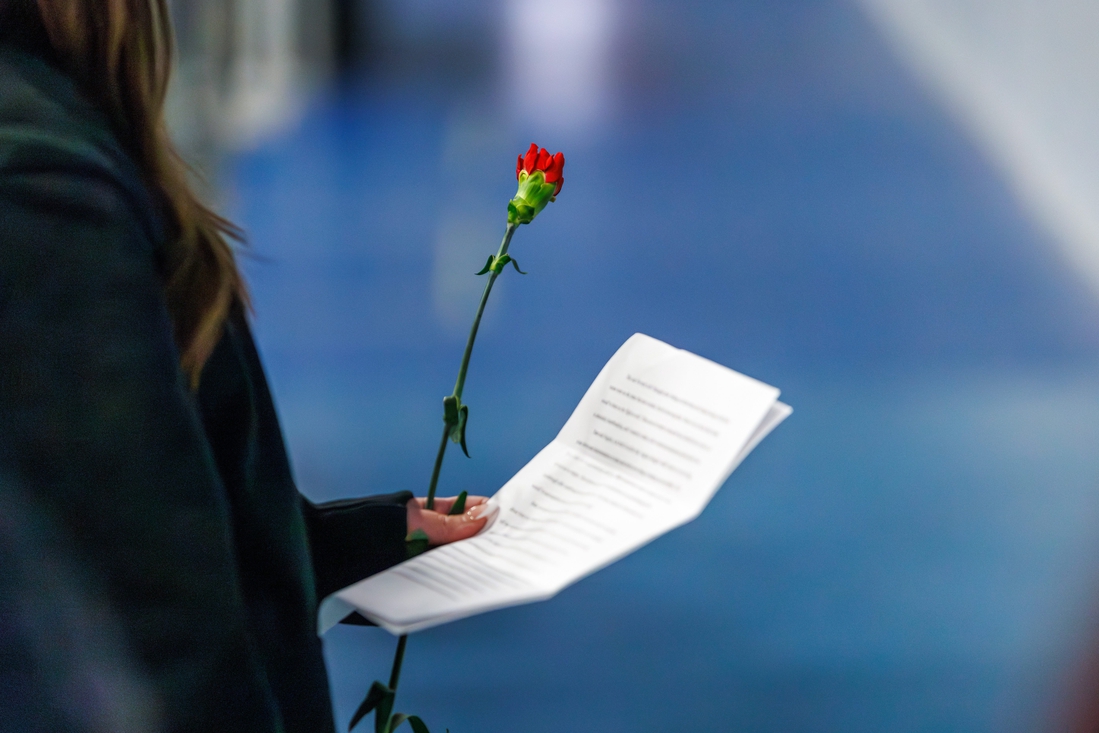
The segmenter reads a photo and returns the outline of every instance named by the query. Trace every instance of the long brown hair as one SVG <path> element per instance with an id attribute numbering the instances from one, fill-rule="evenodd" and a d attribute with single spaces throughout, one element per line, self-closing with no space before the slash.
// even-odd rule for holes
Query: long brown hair
<path id="1" fill-rule="evenodd" d="M 35 0 L 56 58 L 110 117 L 119 136 L 144 173 L 147 184 L 163 203 L 171 225 L 163 272 L 165 292 L 182 369 L 195 389 L 203 366 L 216 345 L 234 297 L 247 304 L 247 292 L 227 239 L 241 240 L 239 229 L 199 201 L 188 179 L 189 171 L 170 141 L 164 117 L 164 106 L 175 49 L 167 0 Z"/>

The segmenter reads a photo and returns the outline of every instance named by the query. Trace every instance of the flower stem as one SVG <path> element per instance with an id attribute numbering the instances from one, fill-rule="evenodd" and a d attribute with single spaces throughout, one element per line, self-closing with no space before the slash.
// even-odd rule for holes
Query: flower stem
<path id="1" fill-rule="evenodd" d="M 399 639 L 395 655 L 389 683 L 389 688 L 395 692 L 397 688 L 407 641 L 407 635 L 401 635 Z"/>
<path id="2" fill-rule="evenodd" d="M 500 272 L 495 269 L 489 273 L 489 278 L 482 295 L 471 329 L 463 355 L 453 394 L 460 400 L 463 391 L 472 351 L 484 310 L 494 283 Z M 497 259 L 502 258 L 508 251 L 512 237 L 519 225 L 509 223 L 497 254 Z"/>
<path id="3" fill-rule="evenodd" d="M 426 502 L 426 509 L 430 510 L 434 510 L 434 499 L 444 457 L 447 447 L 450 429 L 450 425 L 444 424 L 442 436 L 434 465 Z"/>
<path id="4" fill-rule="evenodd" d="M 460 401 L 462 395 L 474 344 L 488 299 L 495 281 L 500 272 L 494 269 L 489 272 L 489 278 L 483 291 L 475 317 L 467 340 L 453 394 Z M 426 508 L 430 510 L 434 509 L 434 500 L 443 460 L 447 448 L 449 431 L 449 424 L 444 429 L 434 466 L 426 501 Z M 512 238 L 519 224 L 508 223 L 504 236 L 496 256 L 498 259 L 506 255 Z"/>

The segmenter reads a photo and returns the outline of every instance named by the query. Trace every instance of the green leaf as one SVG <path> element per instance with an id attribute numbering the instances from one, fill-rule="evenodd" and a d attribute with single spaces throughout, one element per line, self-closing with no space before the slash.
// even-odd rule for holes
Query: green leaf
<path id="1" fill-rule="evenodd" d="M 529 274 L 521 270 L 517 262 L 514 258 L 509 258 L 511 263 L 516 271 L 520 274 L 524 275 Z"/>
<path id="2" fill-rule="evenodd" d="M 427 534 L 421 529 L 417 529 L 410 533 L 406 538 L 406 549 L 409 559 L 427 551 L 430 547 L 430 542 Z"/>
<path id="3" fill-rule="evenodd" d="M 465 511 L 466 500 L 468 495 L 466 491 L 462 491 L 457 498 L 448 514 L 454 516 L 462 515 Z"/>
<path id="4" fill-rule="evenodd" d="M 468 449 L 466 443 L 466 427 L 468 416 L 468 406 L 462 404 L 457 412 L 457 422 L 453 423 L 448 420 L 446 424 L 450 425 L 449 437 L 452 442 L 459 444 L 467 457 L 469 457 Z"/>
<path id="5" fill-rule="evenodd" d="M 375 733 L 390 733 L 391 730 L 390 725 L 391 721 L 390 716 L 395 700 L 395 691 L 387 689 L 389 693 L 379 701 L 376 713 L 375 722 Z"/>
<path id="6" fill-rule="evenodd" d="M 467 458 L 470 458 L 466 442 L 466 430 L 468 415 L 468 408 L 465 404 L 460 407 L 459 423 L 457 427 L 458 433 L 458 442 Z"/>
<path id="7" fill-rule="evenodd" d="M 483 275 L 487 273 L 492 270 L 494 265 L 495 255 L 490 255 L 483 269 L 475 274 L 478 276 Z"/>
<path id="8" fill-rule="evenodd" d="M 398 727 L 407 721 L 410 725 L 415 733 L 430 733 L 429 729 L 418 716 L 398 713 L 393 715 L 390 721 L 389 732 L 396 731 Z"/>
<path id="9" fill-rule="evenodd" d="M 392 697 L 394 692 L 377 680 L 372 685 L 367 695 L 356 711 L 350 722 L 348 729 L 350 731 L 387 696 Z M 390 709 L 393 703 L 390 702 Z"/>
<path id="10" fill-rule="evenodd" d="M 508 263 L 512 261 L 511 255 L 505 254 L 496 259 L 492 268 L 493 272 L 497 274 L 501 273 Z"/>

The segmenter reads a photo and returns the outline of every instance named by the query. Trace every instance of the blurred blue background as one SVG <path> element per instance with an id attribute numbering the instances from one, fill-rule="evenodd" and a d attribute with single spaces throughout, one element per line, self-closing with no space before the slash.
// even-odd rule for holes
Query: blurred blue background
<path id="1" fill-rule="evenodd" d="M 644 332 L 776 385 L 796 411 L 737 471 L 701 518 L 544 603 L 492 613 L 413 636 L 398 703 L 440 731 L 1028 731 L 1049 729 L 1092 629 L 1099 582 L 1099 293 L 974 132 L 922 81 L 864 6 L 835 0 L 762 3 L 707 0 L 465 0 L 346 0 L 310 11 L 313 35 L 299 67 L 281 69 L 268 56 L 237 62 L 215 115 L 179 107 L 179 132 L 196 156 L 215 163 L 225 208 L 248 232 L 256 330 L 302 489 L 316 500 L 402 489 L 425 493 L 437 439 L 441 397 L 450 390 L 482 281 L 473 275 L 499 243 L 517 155 L 533 140 L 567 156 L 563 194 L 512 246 L 527 276 L 505 273 L 490 304 L 467 383 L 472 461 L 450 452 L 441 491 L 491 494 L 555 434 L 603 363 L 631 333 Z M 386 676 L 395 641 L 381 630 L 341 626 L 325 642 L 338 721 L 344 726 L 372 680 Z M 267 18 L 293 18 L 283 0 L 264 4 Z M 203 87 L 202 70 L 184 61 L 182 79 Z"/>

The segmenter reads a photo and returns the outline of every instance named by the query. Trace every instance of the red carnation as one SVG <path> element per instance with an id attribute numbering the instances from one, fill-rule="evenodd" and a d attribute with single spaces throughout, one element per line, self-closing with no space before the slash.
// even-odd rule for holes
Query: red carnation
<path id="1" fill-rule="evenodd" d="M 518 191 L 508 205 L 508 222 L 513 225 L 529 224 L 562 189 L 564 157 L 561 151 L 551 156 L 545 148 L 540 148 L 533 142 L 525 155 L 518 155 L 516 173 L 519 184 Z"/>
<path id="2" fill-rule="evenodd" d="M 537 170 L 544 173 L 546 182 L 556 184 L 553 197 L 559 193 L 563 184 L 563 167 L 565 163 L 563 153 L 559 152 L 551 156 L 545 148 L 539 149 L 538 144 L 532 143 L 526 154 L 518 156 L 516 172 L 517 180 L 523 171 L 529 174 Z"/>

